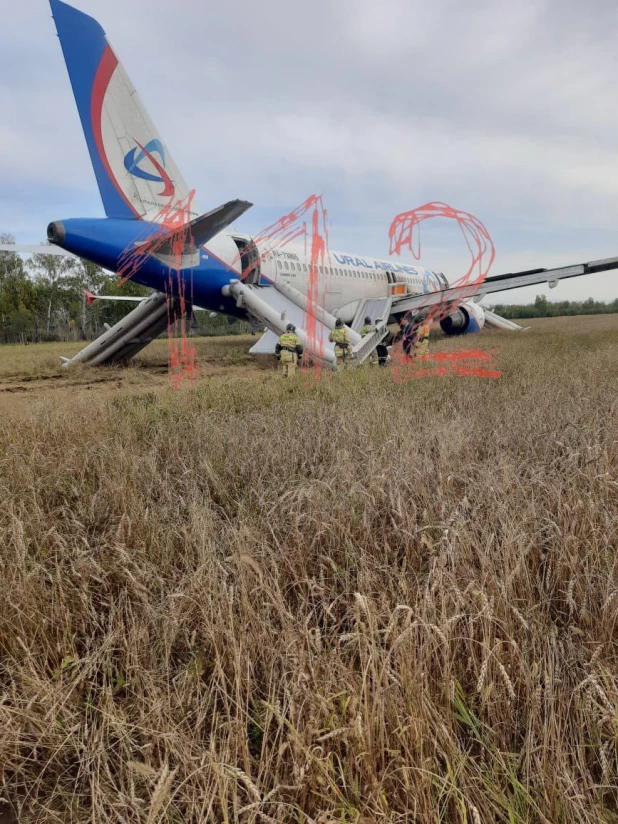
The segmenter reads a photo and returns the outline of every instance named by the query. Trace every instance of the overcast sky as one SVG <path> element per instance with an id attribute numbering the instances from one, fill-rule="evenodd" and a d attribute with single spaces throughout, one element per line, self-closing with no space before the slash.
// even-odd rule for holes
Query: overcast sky
<path id="1" fill-rule="evenodd" d="M 195 187 L 202 212 L 236 196 L 256 203 L 236 228 L 255 233 L 313 193 L 322 193 L 330 216 L 330 248 L 377 256 L 388 255 L 388 228 L 395 214 L 435 199 L 476 214 L 486 225 L 498 251 L 493 273 L 618 256 L 618 4 L 613 0 L 519 0 L 509 3 L 492 0 L 314 0 L 311 4 L 272 0 L 208 3 L 198 0 L 75 0 L 74 5 L 99 19 L 188 183 Z M 0 232 L 12 232 L 20 243 L 39 241 L 51 219 L 103 214 L 90 162 L 47 0 L 0 0 L 3 24 L 0 39 Z M 468 253 L 453 226 L 442 221 L 423 225 L 423 264 L 457 279 L 467 267 Z M 545 293 L 552 299 L 618 298 L 618 272 L 573 280 Z M 536 286 L 502 295 L 508 302 L 526 302 L 544 290 Z"/>

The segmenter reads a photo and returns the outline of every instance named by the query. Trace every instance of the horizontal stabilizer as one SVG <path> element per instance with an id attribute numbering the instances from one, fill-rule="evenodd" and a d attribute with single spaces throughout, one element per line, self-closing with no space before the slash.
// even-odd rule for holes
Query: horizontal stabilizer
<path id="1" fill-rule="evenodd" d="M 86 298 L 88 306 L 91 306 L 96 300 L 100 300 L 140 303 L 148 299 L 151 295 L 141 296 L 114 296 L 94 294 L 88 290 L 84 289 L 82 291 Z"/>
<path id="2" fill-rule="evenodd" d="M 146 251 L 150 247 L 154 255 L 160 260 L 176 268 L 178 264 L 178 241 L 181 240 L 180 261 L 180 268 L 192 268 L 199 265 L 199 249 L 207 243 L 252 206 L 253 204 L 245 201 L 234 200 L 214 209 L 185 225 L 172 229 L 163 229 L 155 234 L 147 241 L 136 243 L 137 247 L 143 247 Z"/>
<path id="3" fill-rule="evenodd" d="M 248 210 L 253 204 L 249 202 L 240 200 L 234 200 L 228 202 L 193 220 L 189 225 L 191 236 L 196 247 L 201 247 L 232 223 Z"/>

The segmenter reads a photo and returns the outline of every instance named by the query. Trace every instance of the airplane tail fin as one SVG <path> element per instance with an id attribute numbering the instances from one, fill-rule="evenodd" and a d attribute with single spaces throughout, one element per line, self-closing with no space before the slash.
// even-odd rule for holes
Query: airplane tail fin
<path id="1" fill-rule="evenodd" d="M 126 73 L 107 41 L 104 31 L 94 19 L 59 0 L 49 0 L 105 211 L 108 217 L 133 218 L 154 221 L 162 220 L 177 208 L 193 213 L 189 189 L 145 109 Z"/>

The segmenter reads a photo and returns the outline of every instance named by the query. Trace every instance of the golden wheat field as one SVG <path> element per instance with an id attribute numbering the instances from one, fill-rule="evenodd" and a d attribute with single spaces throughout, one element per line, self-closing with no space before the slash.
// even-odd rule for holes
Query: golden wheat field
<path id="1" fill-rule="evenodd" d="M 395 383 L 390 370 L 367 369 L 316 378 L 309 372 L 288 383 L 246 355 L 252 338 L 197 340 L 202 376 L 175 392 L 166 380 L 166 340 L 146 350 L 138 367 L 60 371 L 56 356 L 75 352 L 76 344 L 0 347 L 0 820 L 26 822 L 68 822 L 364 824 L 538 824 L 618 821 L 618 315 L 536 321 L 526 334 L 492 332 L 476 337 L 472 346 L 494 350 L 503 378 L 443 377 Z M 469 349 L 471 339 L 436 339 L 433 350 Z"/>

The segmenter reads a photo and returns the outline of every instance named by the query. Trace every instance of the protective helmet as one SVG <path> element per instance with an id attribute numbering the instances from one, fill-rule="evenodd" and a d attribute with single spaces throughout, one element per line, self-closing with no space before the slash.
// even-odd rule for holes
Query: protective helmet
<path id="1" fill-rule="evenodd" d="M 372 322 L 372 320 L 370 316 L 366 316 L 364 320 L 364 323 L 367 324 L 371 324 Z"/>
<path id="2" fill-rule="evenodd" d="M 341 318 L 337 318 L 336 323 L 336 327 L 339 328 L 345 325 L 342 319 Z"/>
<path id="3" fill-rule="evenodd" d="M 295 332 L 296 328 L 294 324 L 292 323 L 288 323 L 286 327 L 286 331 L 289 332 Z"/>

